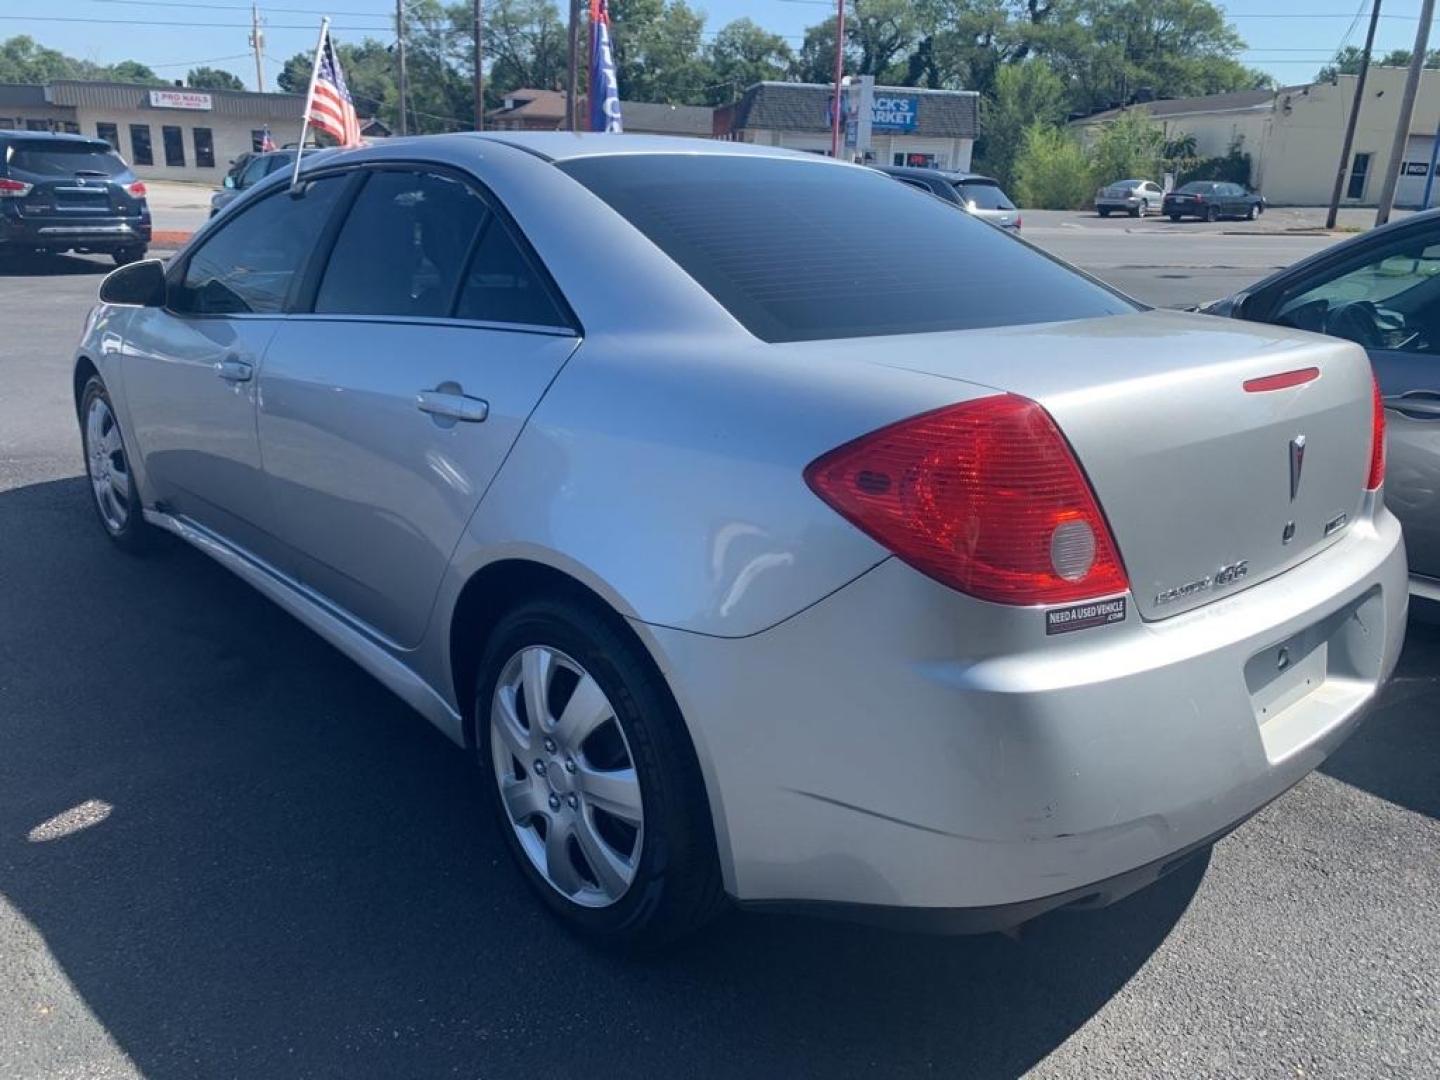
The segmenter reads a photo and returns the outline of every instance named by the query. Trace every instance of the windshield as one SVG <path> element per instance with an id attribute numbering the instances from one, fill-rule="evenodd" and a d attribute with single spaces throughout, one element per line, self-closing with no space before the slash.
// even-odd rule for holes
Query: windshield
<path id="1" fill-rule="evenodd" d="M 630 154 L 583 157 L 558 166 L 597 195 L 653 242 L 756 336 L 771 342 L 914 333 L 1081 319 L 1135 311 L 1133 304 L 995 228 L 935 198 L 872 170 L 787 158 L 689 154 Z"/>
<path id="2" fill-rule="evenodd" d="M 51 176 L 72 176 L 83 174 L 111 177 L 124 173 L 127 167 L 124 161 L 105 144 L 61 141 L 37 141 L 30 142 L 21 141 L 11 144 L 8 159 L 11 168 L 36 175 Z"/>
<path id="3" fill-rule="evenodd" d="M 1014 204 L 996 183 L 986 181 L 959 181 L 956 185 L 963 199 L 972 204 L 975 209 L 988 210 L 1012 210 L 1016 208 Z"/>
<path id="4" fill-rule="evenodd" d="M 1212 182 L 1191 182 L 1184 185 L 1178 189 L 1179 193 L 1196 194 L 1208 194 L 1213 192 L 1217 185 Z"/>

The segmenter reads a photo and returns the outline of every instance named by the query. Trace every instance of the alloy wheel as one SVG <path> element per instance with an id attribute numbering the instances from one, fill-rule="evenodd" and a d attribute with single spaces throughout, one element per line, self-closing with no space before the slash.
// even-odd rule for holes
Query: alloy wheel
<path id="1" fill-rule="evenodd" d="M 91 400 L 86 417 L 87 470 L 101 518 L 111 533 L 119 533 L 125 528 L 129 517 L 131 477 L 118 424 L 108 402 L 100 395 Z"/>
<path id="2" fill-rule="evenodd" d="M 614 709 L 598 682 L 578 663 L 557 649 L 536 645 L 520 649 L 503 666 L 492 697 L 490 723 L 491 758 L 502 804 L 520 845 L 537 873 L 555 890 L 579 906 L 606 908 L 620 900 L 634 881 L 643 847 L 644 810 L 634 757 Z"/>

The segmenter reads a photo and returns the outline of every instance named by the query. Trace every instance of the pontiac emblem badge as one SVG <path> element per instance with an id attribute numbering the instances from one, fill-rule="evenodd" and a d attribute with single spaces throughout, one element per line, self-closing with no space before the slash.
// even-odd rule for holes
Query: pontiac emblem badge
<path id="1" fill-rule="evenodd" d="M 1289 447 L 1290 485 L 1290 500 L 1294 501 L 1298 493 L 1303 469 L 1306 443 L 1306 438 L 1303 434 L 1295 436 L 1290 442 Z"/>

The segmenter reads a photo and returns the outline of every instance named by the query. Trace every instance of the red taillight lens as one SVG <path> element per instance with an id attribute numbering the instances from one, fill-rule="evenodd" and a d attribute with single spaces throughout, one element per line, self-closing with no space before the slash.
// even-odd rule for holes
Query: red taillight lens
<path id="1" fill-rule="evenodd" d="M 880 429 L 825 454 L 805 470 L 806 483 L 830 506 L 909 564 L 949 586 L 986 600 L 1010 604 L 1058 604 L 1125 591 L 1129 584 L 1115 544 L 1089 484 L 1063 435 L 1041 405 L 1017 395 L 1002 394 L 945 407 Z"/>
<path id="2" fill-rule="evenodd" d="M 33 185 L 7 178 L 0 178 L 0 198 L 22 198 L 28 195 L 32 189 Z"/>
<path id="3" fill-rule="evenodd" d="M 136 181 L 127 186 L 126 190 L 132 196 L 138 198 L 144 198 L 147 194 L 147 189 L 145 184 L 140 181 Z"/>
<path id="4" fill-rule="evenodd" d="M 1367 490 L 1377 490 L 1384 482 L 1385 463 L 1385 430 L 1384 407 L 1382 396 L 1379 386 L 1372 373 L 1372 441 L 1369 471 L 1366 486 Z"/>

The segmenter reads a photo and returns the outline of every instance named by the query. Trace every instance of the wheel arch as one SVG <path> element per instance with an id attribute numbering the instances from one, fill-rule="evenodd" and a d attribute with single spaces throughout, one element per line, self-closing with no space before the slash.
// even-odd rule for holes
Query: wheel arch
<path id="1" fill-rule="evenodd" d="M 75 362 L 72 377 L 72 386 L 74 403 L 77 415 L 79 416 L 85 386 L 92 377 L 101 377 L 98 369 L 91 359 L 85 354 L 79 354 Z"/>

